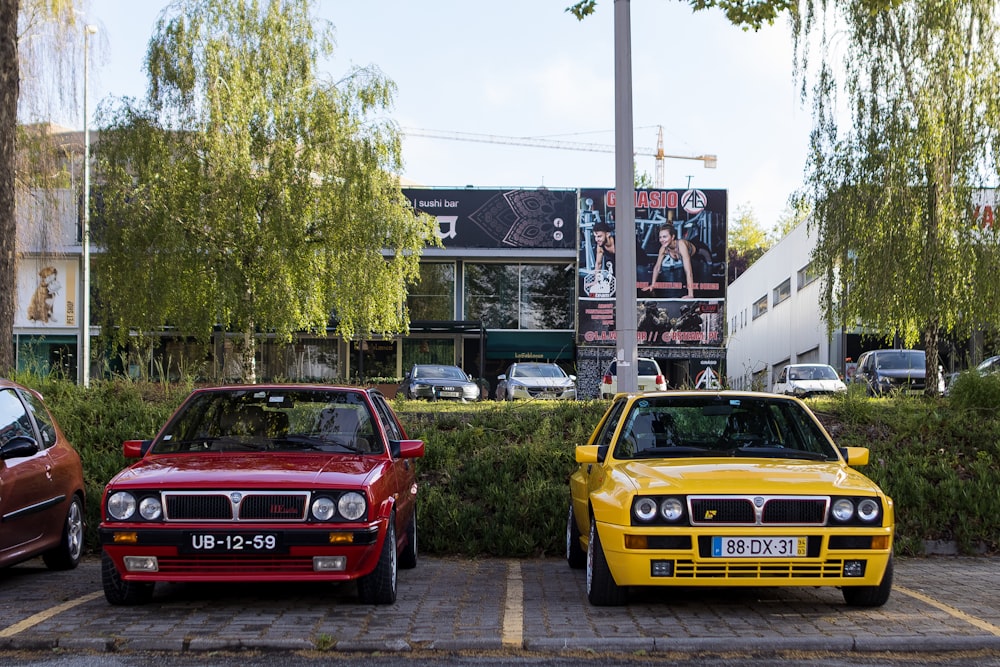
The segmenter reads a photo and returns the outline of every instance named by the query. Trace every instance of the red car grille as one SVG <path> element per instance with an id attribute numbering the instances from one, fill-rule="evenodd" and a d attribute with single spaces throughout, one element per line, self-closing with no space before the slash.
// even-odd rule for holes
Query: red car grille
<path id="1" fill-rule="evenodd" d="M 829 499 L 825 497 L 768 497 L 764 496 L 744 497 L 732 496 L 714 497 L 698 496 L 689 498 L 691 521 L 692 525 L 825 525 Z"/>
<path id="2" fill-rule="evenodd" d="M 217 491 L 219 492 L 164 492 L 163 496 L 166 509 L 166 517 L 167 522 L 192 521 L 306 521 L 309 492 L 285 493 Z"/>
<path id="3" fill-rule="evenodd" d="M 255 575 L 314 573 L 312 556 L 235 556 L 223 555 L 221 556 L 158 556 L 159 574 L 198 575 L 217 576 L 221 579 L 232 577 L 238 578 Z"/>

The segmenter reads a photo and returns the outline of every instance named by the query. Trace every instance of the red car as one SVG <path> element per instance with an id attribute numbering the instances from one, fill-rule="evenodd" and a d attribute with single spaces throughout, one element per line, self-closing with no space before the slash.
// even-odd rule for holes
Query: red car
<path id="1" fill-rule="evenodd" d="M 49 569 L 72 569 L 78 565 L 83 549 L 85 496 L 81 460 L 44 405 L 38 393 L 8 380 L 0 379 L 0 566 L 7 566 L 41 555 Z"/>
<path id="2" fill-rule="evenodd" d="M 116 475 L 105 488 L 100 529 L 103 587 L 107 601 L 116 605 L 140 604 L 150 599 L 156 582 L 357 581 L 359 597 L 365 604 L 391 604 L 396 600 L 397 568 L 416 567 L 417 553 L 416 482 L 414 460 L 424 455 L 424 442 L 409 439 L 385 398 L 377 390 L 313 385 L 245 385 L 194 390 L 153 440 L 124 442 L 125 456 L 140 460 Z"/>

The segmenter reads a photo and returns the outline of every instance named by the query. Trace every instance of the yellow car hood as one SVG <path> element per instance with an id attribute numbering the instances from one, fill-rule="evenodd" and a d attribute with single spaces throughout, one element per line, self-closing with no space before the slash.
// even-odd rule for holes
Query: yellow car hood
<path id="1" fill-rule="evenodd" d="M 666 459 L 620 462 L 611 473 L 623 487 L 633 487 L 637 492 L 658 494 L 671 493 L 698 494 L 702 493 L 723 494 L 777 494 L 781 495 L 879 493 L 879 487 L 866 477 L 848 466 L 835 462 L 825 462 L 767 459 L 734 459 L 729 457 L 701 459 L 694 463 L 691 459 L 676 460 Z"/>

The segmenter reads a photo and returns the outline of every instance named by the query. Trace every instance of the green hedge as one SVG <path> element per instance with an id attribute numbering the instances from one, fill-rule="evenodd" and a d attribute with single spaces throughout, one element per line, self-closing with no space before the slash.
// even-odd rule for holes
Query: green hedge
<path id="1" fill-rule="evenodd" d="M 569 476 L 574 468 L 574 447 L 585 442 L 607 406 L 607 401 L 497 403 L 490 401 L 472 404 L 431 403 L 396 399 L 392 402 L 410 436 L 426 441 L 426 456 L 418 463 L 420 544 L 422 552 L 439 555 L 486 555 L 504 557 L 559 556 L 563 552 Z M 811 406 L 840 445 L 867 446 L 871 451 L 870 464 L 862 470 L 894 497 L 897 517 L 897 552 L 918 555 L 929 540 L 954 542 L 961 554 L 996 552 L 1000 543 L 1000 489 L 996 472 L 1000 458 L 1000 377 L 961 376 L 948 399 L 900 398 L 871 399 L 852 391 L 847 396 L 809 401 Z M 88 546 L 95 547 L 101 491 L 109 478 L 125 464 L 120 445 L 127 439 L 151 437 L 191 387 L 119 380 L 96 382 L 87 390 L 65 381 L 18 377 L 19 382 L 38 388 L 83 460 L 87 487 Z"/>

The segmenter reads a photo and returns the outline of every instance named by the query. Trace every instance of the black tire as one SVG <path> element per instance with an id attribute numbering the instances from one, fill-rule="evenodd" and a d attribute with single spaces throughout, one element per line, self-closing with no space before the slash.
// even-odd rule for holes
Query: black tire
<path id="1" fill-rule="evenodd" d="M 400 569 L 412 569 L 416 567 L 418 559 L 417 517 L 416 505 L 414 505 L 413 515 L 406 528 L 406 544 L 403 549 L 399 554 L 398 565 Z"/>
<path id="2" fill-rule="evenodd" d="M 893 580 L 894 569 L 892 556 L 891 555 L 881 581 L 877 586 L 846 586 L 842 588 L 843 597 L 847 605 L 855 607 L 879 607 L 885 604 L 890 597 Z"/>
<path id="3" fill-rule="evenodd" d="M 387 530 L 378 562 L 374 570 L 369 574 L 362 577 L 358 580 L 358 589 L 360 601 L 365 604 L 392 604 L 396 601 L 397 583 L 397 556 L 395 540 L 394 516 L 389 518 Z"/>
<path id="4" fill-rule="evenodd" d="M 587 558 L 587 589 L 588 599 L 593 606 L 620 606 L 626 603 L 627 597 L 627 589 L 617 585 L 611 573 L 602 547 L 594 518 L 592 516 L 590 524 L 590 531 Z"/>
<path id="5" fill-rule="evenodd" d="M 149 582 L 131 582 L 122 580 L 114 563 L 107 553 L 102 552 L 102 581 L 105 597 L 110 604 L 118 606 L 128 606 L 144 604 L 152 598 L 155 583 Z"/>
<path id="6" fill-rule="evenodd" d="M 566 533 L 566 557 L 570 568 L 575 569 L 583 569 L 587 563 L 587 554 L 580 545 L 581 534 L 576 522 L 573 506 L 571 499 L 568 513 Z"/>
<path id="7" fill-rule="evenodd" d="M 83 552 L 84 534 L 84 519 L 83 504 L 78 496 L 74 496 L 71 500 L 63 526 L 63 530 L 60 542 L 58 546 L 42 554 L 43 561 L 50 570 L 67 570 L 76 568 L 80 561 Z"/>

